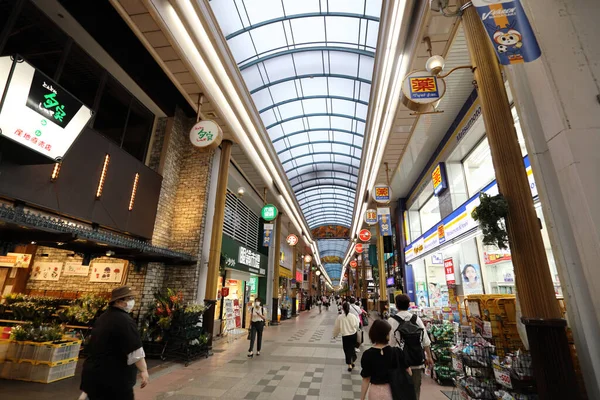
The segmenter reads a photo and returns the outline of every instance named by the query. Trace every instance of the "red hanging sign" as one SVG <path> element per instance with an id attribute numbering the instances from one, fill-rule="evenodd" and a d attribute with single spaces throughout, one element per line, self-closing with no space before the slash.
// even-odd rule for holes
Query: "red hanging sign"
<path id="1" fill-rule="evenodd" d="M 358 264 L 356 260 L 352 260 L 350 263 L 350 265 L 352 268 L 356 268 Z"/>
<path id="2" fill-rule="evenodd" d="M 372 236 L 370 230 L 366 229 L 362 229 L 359 233 L 359 239 L 364 242 L 369 242 Z"/>
<path id="3" fill-rule="evenodd" d="M 360 254 L 361 253 L 363 252 L 363 245 L 361 243 L 357 243 L 359 244 L 356 244 L 355 248 L 355 252 Z"/>

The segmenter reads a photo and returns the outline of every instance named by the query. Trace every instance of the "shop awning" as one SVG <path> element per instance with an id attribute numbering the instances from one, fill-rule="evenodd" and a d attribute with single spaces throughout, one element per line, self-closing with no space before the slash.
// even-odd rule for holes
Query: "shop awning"
<path id="1" fill-rule="evenodd" d="M 150 262 L 161 262 L 174 265 L 191 265 L 197 262 L 196 258 L 186 253 L 173 251 L 167 248 L 152 245 L 151 243 L 140 239 L 61 217 L 4 203 L 0 205 L 0 241 L 16 243 L 29 243 L 34 242 L 39 245 L 67 250 L 88 255 L 92 258 L 105 255 L 110 252 L 113 257 L 141 263 Z"/>
<path id="2" fill-rule="evenodd" d="M 282 266 L 279 267 L 280 277 L 285 278 L 291 279 L 293 278 L 292 271 Z"/>

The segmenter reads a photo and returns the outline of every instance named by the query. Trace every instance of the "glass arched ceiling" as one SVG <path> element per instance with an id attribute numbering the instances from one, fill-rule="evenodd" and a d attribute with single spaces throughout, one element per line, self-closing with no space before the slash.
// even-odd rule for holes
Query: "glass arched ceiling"
<path id="1" fill-rule="evenodd" d="M 348 247 L 348 240 L 342 239 L 322 239 L 316 241 L 319 248 L 319 252 L 322 259 L 328 256 L 333 256 L 338 257 L 342 261 Z M 341 277 L 342 263 L 325 263 L 324 268 L 332 281 L 336 280 L 339 281 Z"/>
<path id="2" fill-rule="evenodd" d="M 211 0 L 210 4 L 282 164 L 310 228 L 322 225 L 351 225 L 373 70 L 375 48 L 377 43 L 382 0 Z M 340 257 L 344 256 L 348 244 L 345 240 Z M 321 255 L 324 249 L 319 245 Z"/>

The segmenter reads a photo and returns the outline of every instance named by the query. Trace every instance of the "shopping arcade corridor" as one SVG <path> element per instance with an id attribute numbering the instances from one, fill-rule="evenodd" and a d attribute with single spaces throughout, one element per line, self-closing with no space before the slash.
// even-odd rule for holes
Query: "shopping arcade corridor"
<path id="1" fill-rule="evenodd" d="M 349 374 L 344 363 L 340 336 L 335 341 L 331 338 L 337 311 L 333 306 L 327 312 L 324 307 L 322 313 L 315 307 L 311 311 L 301 312 L 299 317 L 265 329 L 261 356 L 248 359 L 246 355 L 248 342 L 243 336 L 228 344 L 226 338 L 216 344 L 215 354 L 207 360 L 202 359 L 186 367 L 179 367 L 175 370 L 162 373 L 151 373 L 151 384 L 143 390 L 136 388 L 136 400 L 162 399 L 185 400 L 208 399 L 241 399 L 320 400 L 360 399 L 360 359 L 353 372 Z M 440 390 L 451 391 L 451 387 L 442 387 L 426 377 L 423 382 L 421 398 L 425 400 L 447 399 Z M 366 335 L 363 351 L 369 347 Z"/>

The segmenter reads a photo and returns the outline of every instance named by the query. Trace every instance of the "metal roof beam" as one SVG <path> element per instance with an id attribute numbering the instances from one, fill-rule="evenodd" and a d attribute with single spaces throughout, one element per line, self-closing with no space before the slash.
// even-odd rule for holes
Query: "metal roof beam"
<path id="1" fill-rule="evenodd" d="M 348 157 L 352 159 L 360 161 L 361 159 L 362 158 L 358 157 L 344 153 L 331 151 L 329 152 L 312 152 L 305 154 L 303 154 L 297 157 L 293 157 L 287 160 L 282 162 L 282 165 L 298 159 L 304 157 L 315 155 L 335 155 Z M 323 161 L 323 163 L 335 163 L 335 161 Z M 307 142 L 307 144 L 313 144 L 308 142 Z M 353 167 L 358 169 L 360 167 Z"/>
<path id="2" fill-rule="evenodd" d="M 288 170 L 285 170 L 286 174 L 304 167 L 310 167 L 310 166 L 326 164 L 339 165 L 346 167 L 353 168 L 358 170 L 360 167 L 347 163 L 336 161 L 324 161 L 322 162 L 312 162 L 299 165 Z M 318 170 L 309 172 L 309 173 L 326 172 L 336 172 L 345 173 L 346 175 L 357 176 L 351 172 L 340 171 L 333 169 L 320 169 Z M 299 176 L 306 174 L 307 173 L 303 173 L 298 175 Z M 288 178 L 290 179 L 294 179 L 296 177 Z M 329 154 L 331 153 L 326 153 Z"/>
<path id="3" fill-rule="evenodd" d="M 241 72 L 242 71 L 250 67 L 269 60 L 283 56 L 299 53 L 310 52 L 312 51 L 317 52 L 325 51 L 334 52 L 351 53 L 368 57 L 375 58 L 375 53 L 372 51 L 363 50 L 355 48 L 332 46 L 315 46 L 313 47 L 305 47 L 290 49 L 274 53 L 261 57 L 255 59 L 242 65 L 237 64 Z"/>
<path id="4" fill-rule="evenodd" d="M 307 142 L 298 144 L 291 146 L 279 151 L 277 154 L 279 155 L 283 153 L 292 149 L 312 144 L 323 144 L 342 145 L 347 146 L 353 148 L 362 150 L 362 147 L 360 146 L 348 143 L 336 141 L 313 141 L 311 142 Z"/>
<path id="5" fill-rule="evenodd" d="M 260 110 L 259 109 L 259 114 L 264 112 L 280 106 L 294 102 L 299 101 L 318 99 L 331 99 L 347 101 L 356 103 L 368 106 L 368 102 L 352 98 L 342 96 L 324 95 L 316 95 L 312 96 L 305 96 L 288 99 L 266 107 Z"/>
<path id="6" fill-rule="evenodd" d="M 328 179 L 343 182 L 352 184 L 356 186 L 356 183 L 350 180 L 340 178 L 336 178 L 331 177 L 327 178 L 315 178 L 311 179 L 301 182 L 295 183 L 297 184 L 292 185 L 292 189 L 295 193 L 297 186 L 310 183 L 315 181 Z M 357 188 L 353 187 L 347 186 L 350 190 L 351 189 L 355 190 Z M 321 186 L 318 184 L 313 185 L 309 186 L 310 187 Z M 303 188 L 301 189 L 305 189 L 307 188 Z"/>
<path id="7" fill-rule="evenodd" d="M 381 20 L 377 17 L 361 14 L 338 12 L 316 12 L 314 13 L 304 13 L 284 16 L 263 21 L 249 26 L 233 32 L 226 36 L 226 40 L 230 39 L 257 28 L 275 23 L 296 19 L 316 17 L 325 17 L 330 16 L 363 19 L 378 22 Z"/>
<path id="8" fill-rule="evenodd" d="M 273 86 L 298 79 L 326 78 L 331 78 L 346 79 L 356 81 L 367 84 L 371 85 L 372 81 L 368 79 L 358 77 L 350 75 L 339 74 L 323 73 L 317 74 L 305 74 L 292 76 L 273 81 L 251 90 L 250 91 L 250 95 Z"/>
<path id="9" fill-rule="evenodd" d="M 315 128 L 313 129 L 308 129 L 292 132 L 276 139 L 271 142 L 275 143 L 286 138 L 288 138 L 300 134 L 310 132 L 316 132 L 320 131 L 329 132 L 327 131 L 344 133 L 359 137 L 362 139 L 364 135 L 349 130 L 333 128 Z"/>
<path id="10" fill-rule="evenodd" d="M 288 118 L 282 120 L 265 127 L 267 130 L 272 128 L 278 125 L 295 120 L 303 118 L 316 117 L 337 117 L 355 120 L 361 122 L 366 123 L 366 120 L 357 117 L 351 116 L 345 114 L 331 113 L 314 113 L 310 114 L 303 114 Z"/>

